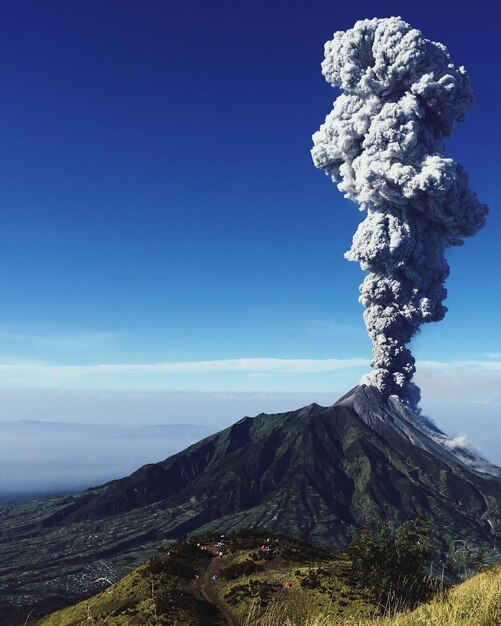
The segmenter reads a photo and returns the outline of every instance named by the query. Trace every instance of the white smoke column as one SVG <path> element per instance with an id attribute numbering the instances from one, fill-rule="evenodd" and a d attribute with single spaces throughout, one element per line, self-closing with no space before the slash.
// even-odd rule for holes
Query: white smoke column
<path id="1" fill-rule="evenodd" d="M 361 267 L 369 273 L 360 288 L 365 323 L 373 344 L 373 370 L 367 382 L 381 390 L 385 396 L 395 395 L 412 407 L 417 407 L 421 393 L 411 380 L 415 370 L 415 361 L 407 345 L 423 323 L 442 320 L 446 311 L 444 282 L 450 270 L 444 257 L 445 247 L 462 245 L 464 237 L 472 235 L 484 226 L 488 209 L 469 188 L 467 172 L 452 159 L 444 156 L 444 139 L 452 133 L 456 121 L 461 121 L 473 98 L 465 68 L 453 66 L 447 50 L 442 44 L 430 41 L 399 17 L 358 21 L 352 29 L 335 33 L 332 40 L 326 43 L 322 69 L 327 82 L 342 90 L 325 122 L 313 137 L 312 155 L 315 166 L 325 170 L 345 196 L 357 202 L 368 214 L 358 228 L 346 258 L 360 261 Z"/>

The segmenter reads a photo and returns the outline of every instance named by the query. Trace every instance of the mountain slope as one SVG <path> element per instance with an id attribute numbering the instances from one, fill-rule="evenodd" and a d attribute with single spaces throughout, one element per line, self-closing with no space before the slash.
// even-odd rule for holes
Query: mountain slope
<path id="1" fill-rule="evenodd" d="M 84 492 L 11 508 L 0 513 L 1 559 L 10 564 L 0 574 L 0 583 L 7 591 L 4 603 L 25 605 L 41 599 L 63 604 L 69 596 L 76 597 L 99 588 L 105 578 L 113 581 L 152 555 L 159 545 L 187 533 L 217 530 L 224 532 L 254 525 L 329 547 L 341 547 L 365 520 L 402 522 L 420 512 L 435 525 L 436 535 L 444 544 L 459 538 L 490 545 L 501 526 L 501 479 L 478 471 L 475 459 L 450 449 L 443 443 L 447 438 L 429 423 L 419 419 L 394 400 L 386 401 L 372 388 L 358 387 L 330 408 L 313 405 L 287 413 L 243 418 L 234 425 L 157 464 L 145 465 L 130 476 Z"/>

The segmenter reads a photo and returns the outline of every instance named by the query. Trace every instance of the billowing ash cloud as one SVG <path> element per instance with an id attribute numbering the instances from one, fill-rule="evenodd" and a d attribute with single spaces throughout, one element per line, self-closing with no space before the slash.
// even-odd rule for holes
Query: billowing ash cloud
<path id="1" fill-rule="evenodd" d="M 358 228 L 346 258 L 359 261 L 362 268 L 369 273 L 360 287 L 365 323 L 373 343 L 373 370 L 366 381 L 388 396 L 396 395 L 412 407 L 416 407 L 420 396 L 419 388 L 411 382 L 416 362 L 406 346 L 423 323 L 442 320 L 446 312 L 444 282 L 450 272 L 444 253 L 446 247 L 462 245 L 464 237 L 475 234 L 484 225 L 488 209 L 468 186 L 468 175 L 462 167 L 444 154 L 443 140 L 452 133 L 456 122 L 462 120 L 473 98 L 465 68 L 453 66 L 447 50 L 442 44 L 430 41 L 399 17 L 358 21 L 352 29 L 335 33 L 333 39 L 326 43 L 322 69 L 327 82 L 343 90 L 319 131 L 314 134 L 312 155 L 315 166 L 325 170 L 345 196 L 357 202 L 368 214 Z"/>

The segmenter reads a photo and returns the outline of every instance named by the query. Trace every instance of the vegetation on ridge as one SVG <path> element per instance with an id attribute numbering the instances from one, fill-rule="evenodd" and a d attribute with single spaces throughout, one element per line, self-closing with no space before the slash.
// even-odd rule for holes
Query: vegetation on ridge
<path id="1" fill-rule="evenodd" d="M 57 612 L 35 623 L 41 626 L 126 626 L 131 625 L 156 626 L 160 624 L 176 626 L 417 626 L 498 626 L 501 622 L 501 563 L 448 591 L 423 573 L 423 567 L 428 565 L 432 547 L 426 522 L 418 516 L 395 531 L 386 526 L 376 530 L 365 527 L 347 550 L 333 554 L 297 540 L 255 529 L 224 535 L 212 533 L 194 538 L 183 538 L 105 591 L 76 605 Z M 436 595 L 432 601 L 409 610 L 432 593 Z"/>
<path id="2" fill-rule="evenodd" d="M 279 607 L 273 607 L 261 621 L 259 626 L 499 626 L 501 622 L 501 564 L 492 567 L 444 593 L 440 594 L 432 600 L 411 611 L 399 613 L 398 607 L 392 607 L 387 615 L 373 617 L 368 619 L 361 616 L 355 616 L 349 619 L 333 617 L 320 612 L 317 616 L 305 620 L 301 616 L 290 618 L 281 614 Z"/>
<path id="3" fill-rule="evenodd" d="M 366 591 L 351 583 L 348 575 L 349 565 L 345 554 L 333 554 L 298 540 L 260 530 L 251 529 L 228 535 L 213 533 L 189 539 L 182 539 L 105 591 L 76 605 L 61 610 L 41 620 L 40 626 L 74 626 L 88 624 L 116 626 L 168 624 L 172 626 L 212 626 L 244 624 L 253 615 L 253 622 L 278 603 L 283 615 L 293 619 L 300 612 L 304 618 L 312 617 L 322 610 L 331 615 L 351 618 L 357 615 L 371 616 L 377 608 Z"/>

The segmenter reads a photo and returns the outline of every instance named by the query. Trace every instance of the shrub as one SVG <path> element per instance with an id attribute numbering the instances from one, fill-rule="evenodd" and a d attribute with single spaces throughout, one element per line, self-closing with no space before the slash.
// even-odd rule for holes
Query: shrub
<path id="1" fill-rule="evenodd" d="M 351 560 L 351 576 L 354 583 L 369 590 L 375 602 L 386 609 L 389 604 L 410 607 L 429 598 L 438 587 L 438 581 L 423 575 L 424 569 L 430 561 L 433 549 L 430 539 L 428 525 L 422 516 L 417 517 L 403 524 L 395 531 L 387 524 L 376 530 L 366 526 L 358 530 L 358 538 L 348 547 L 348 553 Z"/>

